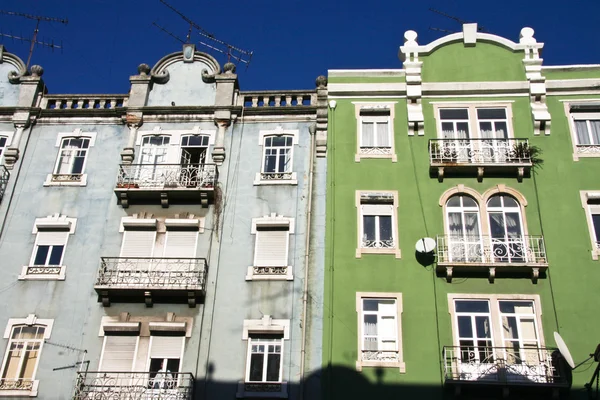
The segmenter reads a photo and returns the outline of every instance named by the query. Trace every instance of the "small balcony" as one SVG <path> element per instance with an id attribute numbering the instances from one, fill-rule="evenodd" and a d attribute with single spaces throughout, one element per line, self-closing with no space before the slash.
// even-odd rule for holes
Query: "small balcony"
<path id="1" fill-rule="evenodd" d="M 4 196 L 7 184 L 10 177 L 10 173 L 4 165 L 0 165 L 0 203 Z"/>
<path id="2" fill-rule="evenodd" d="M 437 175 L 439 181 L 442 182 L 445 176 L 476 176 L 478 180 L 482 181 L 484 176 L 516 176 L 520 183 L 525 176 L 530 176 L 532 161 L 532 152 L 527 139 L 468 139 L 435 139 L 429 141 L 430 173 L 433 177 Z"/>
<path id="3" fill-rule="evenodd" d="M 205 294 L 206 282 L 206 277 L 208 266 L 206 260 L 202 258 L 116 258 L 103 257 L 94 289 L 98 295 L 98 300 L 105 306 L 110 306 L 111 302 L 145 302 L 148 307 L 152 306 L 154 302 L 179 303 L 187 303 L 191 307 L 195 307 L 197 302 L 202 300 Z"/>
<path id="4" fill-rule="evenodd" d="M 511 391 L 525 391 L 529 389 L 531 393 L 540 394 L 540 391 L 547 390 L 550 398 L 557 395 L 559 389 L 567 389 L 569 385 L 564 366 L 559 361 L 559 350 L 546 348 L 528 347 L 521 348 L 517 347 L 451 347 L 447 346 L 443 348 L 444 366 L 444 382 L 446 387 L 453 387 L 456 394 L 460 394 L 463 389 L 474 392 L 479 390 L 489 396 L 494 386 L 502 389 L 504 397 L 508 397 Z"/>
<path id="5" fill-rule="evenodd" d="M 157 373 L 145 372 L 123 372 L 90 371 L 86 372 L 78 372 L 73 400 L 97 400 L 101 399 L 120 400 L 193 400 L 194 378 L 191 373 L 170 373 L 165 377 L 157 377 Z"/>
<path id="6" fill-rule="evenodd" d="M 460 274 L 474 274 L 478 272 L 487 271 L 488 277 L 492 283 L 498 273 L 508 275 L 516 275 L 529 274 L 535 283 L 539 277 L 540 272 L 544 272 L 548 267 L 544 241 L 543 237 L 530 235 L 523 236 L 494 238 L 490 236 L 442 235 L 437 237 L 437 262 L 438 272 L 445 272 L 447 280 L 451 282 L 453 276 Z"/>
<path id="7" fill-rule="evenodd" d="M 218 179 L 218 167 L 214 164 L 120 164 L 115 191 L 119 204 L 125 208 L 132 204 L 160 204 L 165 208 L 172 204 L 201 204 L 204 208 L 214 201 L 216 187 Z"/>

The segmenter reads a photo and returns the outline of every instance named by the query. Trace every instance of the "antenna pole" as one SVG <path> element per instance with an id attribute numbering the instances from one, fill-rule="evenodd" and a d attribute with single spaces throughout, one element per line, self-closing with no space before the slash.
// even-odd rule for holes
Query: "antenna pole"
<path id="1" fill-rule="evenodd" d="M 34 48 L 34 43 L 35 45 L 37 37 L 39 30 L 39 25 L 40 21 L 38 18 L 36 21 L 36 25 L 34 31 L 33 36 L 31 40 L 30 49 L 26 65 L 26 69 L 30 68 L 29 67 L 33 52 Z"/>

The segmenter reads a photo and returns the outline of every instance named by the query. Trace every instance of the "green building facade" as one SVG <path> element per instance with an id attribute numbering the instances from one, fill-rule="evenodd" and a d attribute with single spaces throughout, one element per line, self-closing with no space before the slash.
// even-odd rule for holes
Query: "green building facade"
<path id="1" fill-rule="evenodd" d="M 407 31 L 399 53 L 404 69 L 390 70 L 329 70 L 328 82 L 329 104 L 327 217 L 323 355 L 323 392 L 326 399 L 363 398 L 552 398 L 588 398 L 585 386 L 597 365 L 593 359 L 573 371 L 556 350 L 555 331 L 560 333 L 577 363 L 586 359 L 600 341 L 600 321 L 598 317 L 600 270 L 600 79 L 600 65 L 545 66 L 541 57 L 542 43 L 538 43 L 531 28 L 522 29 L 518 42 L 477 31 L 477 24 L 465 24 L 462 32 L 451 34 L 426 45 L 419 44 L 415 31 Z"/>

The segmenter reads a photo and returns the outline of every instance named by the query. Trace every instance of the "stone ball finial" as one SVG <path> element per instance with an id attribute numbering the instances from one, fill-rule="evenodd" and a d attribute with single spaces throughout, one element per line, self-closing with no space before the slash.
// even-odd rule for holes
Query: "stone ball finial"
<path id="1" fill-rule="evenodd" d="M 416 32 L 413 30 L 409 30 L 404 33 L 405 44 L 417 44 L 416 40 L 418 36 Z"/>
<path id="2" fill-rule="evenodd" d="M 529 43 L 536 43 L 536 39 L 533 37 L 534 33 L 533 29 L 529 27 L 523 27 L 525 28 L 521 29 L 520 36 L 520 43 L 526 44 Z"/>
<path id="3" fill-rule="evenodd" d="M 226 73 L 232 73 L 232 74 L 236 72 L 236 65 L 230 62 L 226 62 L 223 67 L 223 71 Z"/>
<path id="4" fill-rule="evenodd" d="M 317 87 L 320 88 L 326 87 L 328 82 L 327 77 L 323 75 L 321 75 L 317 77 L 315 82 Z"/>
<path id="5" fill-rule="evenodd" d="M 40 77 L 43 75 L 44 71 L 44 69 L 39 65 L 32 65 L 30 69 L 32 76 L 36 77 Z"/>
<path id="6" fill-rule="evenodd" d="M 150 68 L 148 64 L 143 63 L 139 65 L 137 69 L 139 74 L 142 75 L 148 75 L 149 71 L 150 73 Z"/>

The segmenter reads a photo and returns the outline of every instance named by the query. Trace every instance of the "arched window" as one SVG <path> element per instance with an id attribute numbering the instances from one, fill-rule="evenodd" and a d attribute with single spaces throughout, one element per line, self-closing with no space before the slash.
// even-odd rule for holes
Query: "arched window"
<path id="1" fill-rule="evenodd" d="M 498 194 L 489 198 L 487 205 L 487 210 L 491 242 L 492 257 L 495 262 L 511 262 L 515 263 L 524 262 L 526 257 L 526 245 L 524 241 L 523 226 L 520 206 L 516 199 L 511 196 L 504 194 Z"/>
<path id="2" fill-rule="evenodd" d="M 474 262 L 482 259 L 481 228 L 478 203 L 470 196 L 456 195 L 450 198 L 446 204 L 446 214 L 448 234 L 448 253 L 450 261 L 467 262 Z"/>

